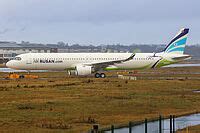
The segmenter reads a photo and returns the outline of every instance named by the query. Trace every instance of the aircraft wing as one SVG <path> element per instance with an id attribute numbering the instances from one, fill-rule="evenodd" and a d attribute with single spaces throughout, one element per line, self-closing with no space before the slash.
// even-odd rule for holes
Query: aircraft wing
<path id="1" fill-rule="evenodd" d="M 83 65 L 93 66 L 95 70 L 99 70 L 107 67 L 111 65 L 113 65 L 117 63 L 122 63 L 130 60 L 134 58 L 135 54 L 132 54 L 131 56 L 125 59 L 121 60 L 108 61 L 104 62 L 100 62 L 92 63 L 85 64 Z"/>

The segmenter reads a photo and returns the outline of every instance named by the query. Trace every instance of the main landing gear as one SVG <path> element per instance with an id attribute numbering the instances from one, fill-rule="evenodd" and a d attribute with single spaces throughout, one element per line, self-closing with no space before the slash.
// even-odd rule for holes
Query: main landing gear
<path id="1" fill-rule="evenodd" d="M 105 78 L 106 77 L 105 73 L 96 73 L 95 76 L 95 78 Z"/>

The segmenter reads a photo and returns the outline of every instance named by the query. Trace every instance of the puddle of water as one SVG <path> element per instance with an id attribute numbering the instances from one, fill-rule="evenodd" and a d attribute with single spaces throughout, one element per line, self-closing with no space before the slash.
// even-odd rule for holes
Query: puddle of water
<path id="1" fill-rule="evenodd" d="M 166 67 L 196 67 L 200 66 L 200 64 L 171 64 L 173 65 L 163 66 Z"/>
<path id="2" fill-rule="evenodd" d="M 195 114 L 186 116 L 182 116 L 182 117 L 175 118 L 175 127 L 176 131 L 179 129 L 183 129 L 189 126 L 193 126 L 200 125 L 200 112 L 199 114 Z M 148 125 L 148 129 L 147 127 L 148 133 L 158 133 L 159 131 L 159 121 L 154 121 L 156 122 L 149 122 Z M 166 120 L 162 120 L 162 133 L 170 133 L 170 119 L 164 119 Z M 144 123 L 143 124 L 137 125 L 132 127 L 132 132 L 135 133 L 144 133 L 145 126 Z M 120 128 L 122 129 L 117 129 L 113 132 L 118 133 L 127 133 L 129 132 L 129 128 Z M 111 133 L 111 131 L 106 131 L 106 133 Z"/>
<path id="3" fill-rule="evenodd" d="M 200 90 L 193 90 L 192 92 L 196 93 L 200 93 Z"/>
<path id="4" fill-rule="evenodd" d="M 0 68 L 0 72 L 9 72 L 7 73 L 14 72 L 27 72 L 29 71 L 23 70 L 16 70 L 9 68 Z M 49 72 L 46 70 L 32 70 L 29 72 Z"/>

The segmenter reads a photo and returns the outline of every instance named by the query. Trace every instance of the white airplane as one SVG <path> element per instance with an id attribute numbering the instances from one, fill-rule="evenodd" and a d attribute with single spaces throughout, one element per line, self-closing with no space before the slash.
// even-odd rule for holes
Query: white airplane
<path id="1" fill-rule="evenodd" d="M 70 72 L 74 71 L 76 75 L 88 75 L 94 73 L 96 78 L 103 78 L 107 76 L 102 71 L 109 70 L 127 70 L 144 69 L 157 68 L 175 63 L 192 58 L 190 55 L 184 54 L 184 51 L 189 30 L 189 29 L 183 27 L 178 33 L 166 47 L 163 52 L 157 53 L 30 53 L 22 54 L 17 56 L 12 60 L 8 61 L 6 65 L 9 68 L 21 70 L 28 70 L 26 71 L 35 70 L 67 70 Z"/>

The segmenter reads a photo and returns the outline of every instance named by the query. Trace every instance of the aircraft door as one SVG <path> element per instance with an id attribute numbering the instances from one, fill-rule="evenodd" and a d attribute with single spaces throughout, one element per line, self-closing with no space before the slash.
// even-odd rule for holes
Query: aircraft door
<path id="1" fill-rule="evenodd" d="M 26 62 L 27 65 L 32 65 L 32 58 L 28 58 Z"/>
<path id="2" fill-rule="evenodd" d="M 25 64 L 26 62 L 26 68 L 30 70 L 33 69 L 35 69 L 35 64 L 33 63 L 33 59 L 30 55 L 29 57 L 27 57 Z"/>

